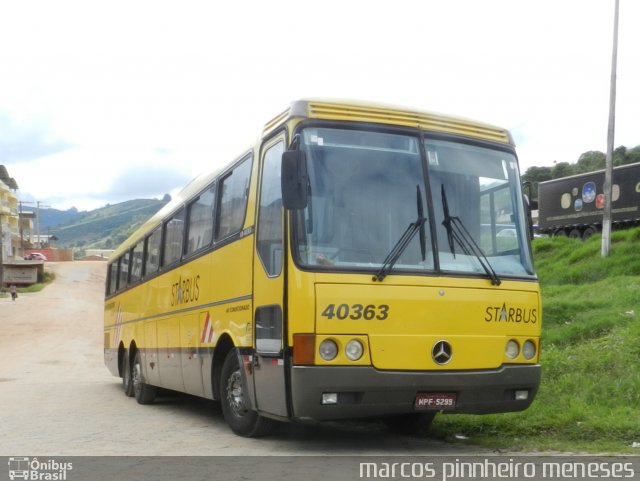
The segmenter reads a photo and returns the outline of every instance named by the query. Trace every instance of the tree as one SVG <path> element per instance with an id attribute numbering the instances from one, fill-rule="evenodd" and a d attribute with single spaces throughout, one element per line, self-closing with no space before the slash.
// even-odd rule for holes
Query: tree
<path id="1" fill-rule="evenodd" d="M 574 168 L 574 173 L 583 173 L 592 172 L 597 170 L 601 170 L 605 168 L 606 157 L 604 153 L 597 151 L 589 151 L 580 155 L 580 156 Z"/>
<path id="2" fill-rule="evenodd" d="M 625 159 L 625 164 L 635 163 L 640 162 L 640 145 L 630 149 L 626 150 Z"/>
<path id="3" fill-rule="evenodd" d="M 560 178 L 572 175 L 575 173 L 574 170 L 573 165 L 567 162 L 561 162 L 555 164 L 551 171 L 553 180 L 554 179 Z"/>
<path id="4" fill-rule="evenodd" d="M 522 182 L 527 182 L 531 183 L 531 196 L 535 195 L 537 198 L 538 187 L 538 183 L 552 179 L 552 169 L 549 167 L 538 167 L 534 166 L 529 168 L 522 176 Z"/>
<path id="5" fill-rule="evenodd" d="M 626 165 L 627 149 L 625 146 L 620 146 L 614 150 L 613 153 L 613 165 L 615 166 L 622 165 Z"/>
<path id="6" fill-rule="evenodd" d="M 539 182 L 560 178 L 577 174 L 591 172 L 604 169 L 606 158 L 605 154 L 599 151 L 588 151 L 581 154 L 576 163 L 561 162 L 556 164 L 552 167 L 539 167 L 535 166 L 528 168 L 526 172 L 522 175 L 522 183 L 529 182 L 532 186 L 532 194 L 537 193 L 537 187 Z M 613 155 L 614 166 L 625 165 L 636 163 L 640 163 L 640 144 L 630 149 L 624 146 L 620 146 L 615 149 Z"/>

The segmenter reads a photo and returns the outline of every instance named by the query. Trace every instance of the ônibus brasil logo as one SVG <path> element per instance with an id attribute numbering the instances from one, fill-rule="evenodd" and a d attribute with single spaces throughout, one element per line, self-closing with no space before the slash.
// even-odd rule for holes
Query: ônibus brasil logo
<path id="1" fill-rule="evenodd" d="M 72 470 L 73 466 L 71 462 L 60 462 L 55 460 L 49 459 L 42 461 L 35 457 L 31 459 L 28 457 L 9 457 L 8 463 L 10 480 L 23 479 L 23 480 L 56 481 L 63 481 L 67 480 L 67 472 Z"/>

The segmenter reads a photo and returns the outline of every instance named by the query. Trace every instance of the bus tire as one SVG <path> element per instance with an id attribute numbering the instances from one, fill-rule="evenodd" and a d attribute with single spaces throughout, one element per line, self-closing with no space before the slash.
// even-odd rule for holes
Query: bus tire
<path id="1" fill-rule="evenodd" d="M 581 239 L 582 237 L 582 235 L 579 229 L 575 228 L 571 230 L 569 234 L 569 238 L 576 239 Z"/>
<path id="2" fill-rule="evenodd" d="M 220 391 L 220 398 L 223 415 L 225 420 L 233 432 L 238 435 L 246 437 L 254 437 L 263 436 L 269 433 L 273 428 L 275 421 L 264 417 L 252 410 L 247 406 L 245 401 L 248 394 L 244 392 L 244 386 L 241 369 L 238 360 L 238 353 L 236 349 L 231 349 L 225 358 L 221 372 Z"/>
<path id="3" fill-rule="evenodd" d="M 427 434 L 435 417 L 436 413 L 409 413 L 407 414 L 395 415 L 384 418 L 384 422 L 390 430 L 398 434 L 417 436 L 422 436 Z"/>
<path id="4" fill-rule="evenodd" d="M 139 404 L 150 404 L 154 401 L 157 391 L 156 387 L 145 383 L 142 374 L 142 366 L 140 352 L 136 350 L 132 371 L 132 377 L 134 393 L 136 400 Z"/>
<path id="5" fill-rule="evenodd" d="M 122 375 L 123 391 L 127 397 L 134 397 L 134 389 L 132 377 L 132 371 L 129 358 L 129 352 L 125 351 L 123 356 L 122 365 Z"/>

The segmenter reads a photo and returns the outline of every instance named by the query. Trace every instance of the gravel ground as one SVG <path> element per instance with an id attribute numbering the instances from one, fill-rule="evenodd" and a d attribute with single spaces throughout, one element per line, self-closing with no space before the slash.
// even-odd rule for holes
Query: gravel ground
<path id="1" fill-rule="evenodd" d="M 223 421 L 219 404 L 178 393 L 161 396 L 153 405 L 143 406 L 124 396 L 119 379 L 110 375 L 104 366 L 102 346 L 104 279 L 107 265 L 102 262 L 70 262 L 66 263 L 47 263 L 47 267 L 56 273 L 56 281 L 39 293 L 22 295 L 13 303 L 10 298 L 0 298 L 0 405 L 2 409 L 0 456 L 33 455 L 67 456 L 104 455 L 116 456 L 253 455 L 431 455 L 492 454 L 478 448 L 449 444 L 427 438 L 414 438 L 392 434 L 380 424 L 363 422 L 328 423 L 308 425 L 284 424 L 270 437 L 261 439 L 245 439 L 232 434 Z"/>

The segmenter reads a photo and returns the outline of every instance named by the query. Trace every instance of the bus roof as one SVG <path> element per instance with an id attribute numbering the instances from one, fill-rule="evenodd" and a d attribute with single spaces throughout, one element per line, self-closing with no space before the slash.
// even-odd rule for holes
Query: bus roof
<path id="1" fill-rule="evenodd" d="M 304 99 L 293 102 L 288 109 L 281 113 L 265 124 L 263 134 L 264 138 L 291 119 L 295 118 L 363 122 L 417 128 L 425 131 L 454 134 L 494 142 L 513 145 L 513 140 L 508 130 L 468 119 L 431 112 L 395 106 L 354 101 L 318 99 Z"/>
<path id="2" fill-rule="evenodd" d="M 266 123 L 262 133 L 263 139 L 292 120 L 314 119 L 374 123 L 414 128 L 426 131 L 458 135 L 503 144 L 514 145 L 509 130 L 459 117 L 395 106 L 358 101 L 309 98 L 293 101 L 287 109 Z M 168 216 L 212 182 L 228 165 L 222 168 L 196 177 L 186 186 L 166 205 L 150 218 L 112 253 L 110 260 L 117 258 L 160 224 Z M 245 157 L 249 152 L 245 152 L 238 160 Z"/>

